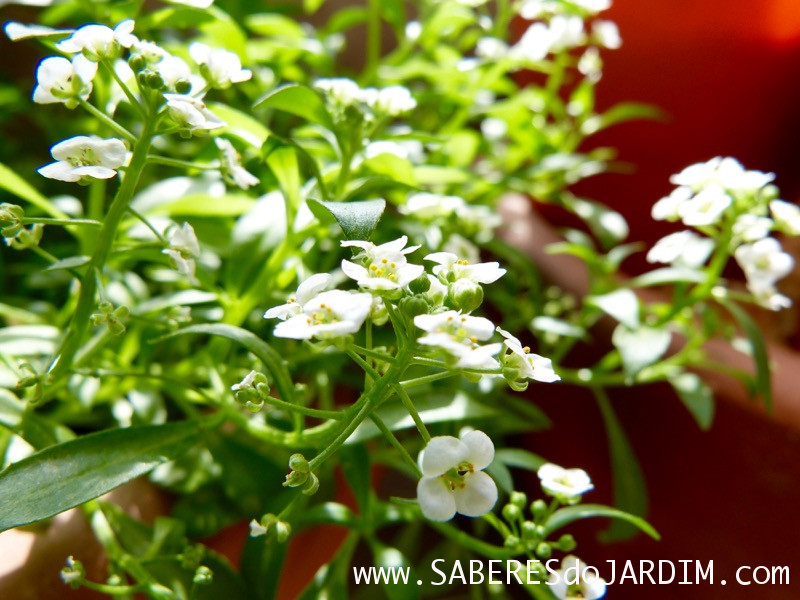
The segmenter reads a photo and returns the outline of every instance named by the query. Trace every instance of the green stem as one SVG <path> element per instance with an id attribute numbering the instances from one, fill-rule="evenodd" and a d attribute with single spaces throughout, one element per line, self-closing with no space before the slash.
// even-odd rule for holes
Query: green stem
<path id="1" fill-rule="evenodd" d="M 108 70 L 112 77 L 120 87 L 133 107 L 141 113 L 142 117 L 147 117 L 147 113 L 142 105 L 117 73 L 114 68 L 113 64 L 104 60 L 100 63 Z"/>
<path id="2" fill-rule="evenodd" d="M 394 385 L 393 389 L 400 399 L 404 406 L 411 416 L 419 432 L 426 444 L 430 441 L 431 437 L 417 410 L 405 389 L 400 385 Z"/>
<path id="3" fill-rule="evenodd" d="M 363 369 L 368 376 L 374 381 L 380 380 L 380 375 L 363 359 L 351 349 L 347 349 L 346 354 Z"/>
<path id="4" fill-rule="evenodd" d="M 150 164 L 159 164 L 161 165 L 184 169 L 209 170 L 218 170 L 220 165 L 206 163 L 202 164 L 156 155 L 147 155 L 147 162 Z"/>
<path id="5" fill-rule="evenodd" d="M 52 218 L 30 217 L 26 217 L 22 219 L 22 223 L 27 224 L 33 224 L 37 223 L 47 225 L 58 225 L 62 226 L 79 225 L 83 225 L 101 227 L 102 223 L 98 221 L 90 219 L 62 219 Z"/>
<path id="6" fill-rule="evenodd" d="M 429 525 L 438 531 L 444 536 L 457 542 L 460 547 L 465 548 L 481 556 L 492 559 L 507 559 L 513 557 L 514 550 L 504 548 L 482 541 L 455 527 L 447 523 L 429 522 Z"/>
<path id="7" fill-rule="evenodd" d="M 404 459 L 412 468 L 417 477 L 421 477 L 422 474 L 417 463 L 383 421 L 377 414 L 372 414 L 369 416 L 384 436 L 390 443 L 400 454 Z"/>
<path id="8" fill-rule="evenodd" d="M 351 344 L 349 347 L 354 351 L 364 356 L 377 360 L 390 363 L 394 362 L 394 357 L 384 353 L 359 346 L 355 344 Z"/>
<path id="9" fill-rule="evenodd" d="M 459 374 L 457 371 L 444 371 L 432 374 L 404 381 L 401 381 L 399 385 L 406 389 L 409 388 L 423 385 L 443 379 L 455 376 Z"/>
<path id="10" fill-rule="evenodd" d="M 164 246 L 169 246 L 169 241 L 149 222 L 145 216 L 140 213 L 131 206 L 127 206 L 127 210 L 150 230 Z"/>
<path id="11" fill-rule="evenodd" d="M 78 301 L 67 331 L 50 366 L 50 380 L 55 381 L 68 372 L 88 326 L 90 316 L 95 304 L 96 284 L 92 269 L 102 271 L 115 239 L 118 227 L 128 207 L 146 163 L 147 155 L 152 139 L 152 123 L 147 120 L 142 136 L 134 146 L 129 168 L 118 190 L 99 233 L 97 245 L 89 263 L 90 267 L 83 276 Z"/>
<path id="12" fill-rule="evenodd" d="M 288 411 L 302 415 L 323 419 L 336 420 L 343 420 L 343 415 L 342 411 L 333 411 L 321 410 L 294 404 L 270 396 L 265 399 L 265 402 L 275 407 L 284 409 Z"/>
<path id="13" fill-rule="evenodd" d="M 381 0 L 368 0 L 368 4 L 367 9 L 368 13 L 367 30 L 367 60 L 364 72 L 363 79 L 365 83 L 371 82 L 377 71 L 381 55 Z"/>
<path id="14" fill-rule="evenodd" d="M 131 143 L 136 143 L 138 139 L 134 135 L 107 115 L 92 105 L 82 98 L 78 97 L 78 100 L 81 106 L 96 118 L 108 127 Z"/>

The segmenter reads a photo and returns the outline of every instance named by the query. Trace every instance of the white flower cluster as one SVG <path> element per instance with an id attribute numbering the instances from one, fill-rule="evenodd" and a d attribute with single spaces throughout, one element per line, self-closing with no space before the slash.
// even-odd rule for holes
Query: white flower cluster
<path id="1" fill-rule="evenodd" d="M 396 116 L 415 109 L 417 104 L 410 91 L 404 86 L 396 85 L 383 88 L 362 88 L 353 80 L 346 78 L 323 78 L 315 81 L 313 86 L 325 94 L 335 115 L 341 115 L 346 108 L 364 106 L 377 116 Z"/>
<path id="2" fill-rule="evenodd" d="M 791 305 L 790 299 L 778 292 L 776 282 L 790 273 L 794 265 L 792 257 L 783 251 L 778 240 L 768 236 L 774 230 L 790 235 L 800 235 L 800 208 L 784 201 L 774 199 L 774 189 L 770 186 L 775 174 L 744 169 L 738 161 L 732 158 L 717 157 L 706 162 L 692 165 L 669 179 L 677 187 L 671 194 L 658 201 L 652 208 L 652 217 L 657 220 L 679 221 L 710 235 L 730 227 L 730 246 L 738 263 L 746 275 L 748 288 L 759 304 L 772 310 L 779 310 Z M 698 269 L 705 264 L 715 247 L 714 239 L 685 230 L 667 236 L 656 243 L 647 255 L 648 261 Z"/>
<path id="3" fill-rule="evenodd" d="M 462 197 L 424 192 L 420 192 L 408 196 L 405 203 L 398 208 L 399 212 L 426 226 L 425 236 L 431 246 L 439 246 L 443 232 L 452 231 L 482 243 L 491 239 L 493 232 L 502 222 L 502 218 L 488 206 L 469 204 Z"/>
<path id="4" fill-rule="evenodd" d="M 551 574 L 548 583 L 549 589 L 555 597 L 561 600 L 577 599 L 588 600 L 598 600 L 605 596 L 607 585 L 605 581 L 599 574 L 598 569 L 589 566 L 574 555 L 569 555 L 562 558 L 561 568 Z"/>

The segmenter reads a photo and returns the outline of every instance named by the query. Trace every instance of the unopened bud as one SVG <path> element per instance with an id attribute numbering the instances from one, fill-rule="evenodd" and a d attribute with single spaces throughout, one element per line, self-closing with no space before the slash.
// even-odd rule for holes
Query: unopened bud
<path id="1" fill-rule="evenodd" d="M 303 455 L 299 453 L 295 453 L 290 457 L 289 462 L 289 467 L 292 471 L 296 471 L 304 473 L 308 473 L 310 469 L 308 462 Z"/>
<path id="2" fill-rule="evenodd" d="M 513 491 L 510 496 L 510 503 L 516 506 L 521 509 L 523 509 L 527 503 L 527 497 L 525 493 L 517 491 Z"/>
<path id="3" fill-rule="evenodd" d="M 213 572 L 208 567 L 204 566 L 199 566 L 195 572 L 193 579 L 193 583 L 200 585 L 207 585 L 211 583 L 213 579 Z"/>
<path id="4" fill-rule="evenodd" d="M 547 505 L 545 501 L 541 499 L 538 499 L 531 504 L 531 512 L 533 516 L 535 521 L 539 521 L 543 517 L 547 510 Z"/>
<path id="5" fill-rule="evenodd" d="M 427 292 L 430 288 L 431 284 L 427 274 L 423 274 L 418 277 L 409 283 L 408 287 L 411 292 L 415 294 L 423 294 Z"/>
<path id="6" fill-rule="evenodd" d="M 538 544 L 535 550 L 535 554 L 539 557 L 543 559 L 549 559 L 552 554 L 552 549 L 550 545 L 544 542 Z"/>
<path id="7" fill-rule="evenodd" d="M 473 311 L 480 306 L 483 300 L 484 294 L 482 287 L 478 284 L 468 279 L 460 279 L 450 284 L 448 291 L 448 301 L 455 309 L 460 310 L 466 313 Z"/>
<path id="8" fill-rule="evenodd" d="M 407 317 L 411 319 L 419 315 L 427 314 L 429 310 L 429 306 L 427 300 L 423 297 L 419 295 L 402 298 L 399 303 L 399 307 L 402 313 Z"/>
<path id="9" fill-rule="evenodd" d="M 175 84 L 175 91 L 179 94 L 188 94 L 191 89 L 191 83 L 187 80 L 178 80 Z"/>
<path id="10" fill-rule="evenodd" d="M 504 519 L 509 522 L 515 522 L 521 518 L 522 513 L 518 506 L 511 504 L 506 504 L 502 510 L 502 514 Z"/>
<path id="11" fill-rule="evenodd" d="M 564 534 L 558 539 L 557 545 L 560 550 L 564 552 L 570 552 L 576 548 L 577 544 L 574 538 L 571 534 Z"/>
<path id="12" fill-rule="evenodd" d="M 302 491 L 302 493 L 309 496 L 314 495 L 318 491 L 319 487 L 319 479 L 313 472 L 309 472 L 309 480 L 306 486 Z"/>

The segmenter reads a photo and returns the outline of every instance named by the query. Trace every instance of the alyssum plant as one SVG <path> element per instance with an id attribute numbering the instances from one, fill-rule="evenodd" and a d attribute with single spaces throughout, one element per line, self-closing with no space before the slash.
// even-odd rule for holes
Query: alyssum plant
<path id="1" fill-rule="evenodd" d="M 658 536 L 638 515 L 580 501 L 594 486 L 584 470 L 562 468 L 503 440 L 548 425 L 533 400 L 543 384 L 586 386 L 596 395 L 612 441 L 619 507 L 644 510 L 640 473 L 606 394 L 609 387 L 669 381 L 702 427 L 711 424 L 712 393 L 689 368 L 710 365 L 702 348 L 710 338 L 745 333 L 756 364 L 755 387 L 769 403 L 769 375 L 762 339 L 740 304 L 755 303 L 776 311 L 789 305 L 774 285 L 794 266 L 773 233 L 800 235 L 800 208 L 780 200 L 770 174 L 746 170 L 730 157 L 695 165 L 674 176 L 675 192 L 653 205 L 653 218 L 682 222 L 686 229 L 662 239 L 646 255 L 659 268 L 626 282 L 616 276 L 621 262 L 636 250 L 622 215 L 567 191 L 570 185 L 614 166 L 612 149 L 580 150 L 587 137 L 622 120 L 651 114 L 648 108 L 627 103 L 598 114 L 593 96 L 602 74 L 601 50 L 621 45 L 616 26 L 598 16 L 610 0 L 438 1 L 376 1 L 335 11 L 324 23 L 314 16 L 321 2 L 306 0 L 298 18 L 275 12 L 242 13 L 245 3 L 178 0 L 145 14 L 137 2 L 66 2 L 42 10 L 39 24 L 6 23 L 10 39 L 38 41 L 51 53 L 38 64 L 32 98 L 51 142 L 52 161 L 33 172 L 3 166 L 0 186 L 23 202 L 0 205 L 3 238 L 15 252 L 2 295 L 0 426 L 5 469 L 0 475 L 0 530 L 30 524 L 80 505 L 109 558 L 107 580 L 88 577 L 76 553 L 62 573 L 64 582 L 127 598 L 274 597 L 280 577 L 292 577 L 292 564 L 284 564 L 287 543 L 296 531 L 332 522 L 349 531 L 338 551 L 308 585 L 302 597 L 347 597 L 354 553 L 363 544 L 377 566 L 426 565 L 432 556 L 545 562 L 577 546 L 564 528 L 579 518 L 608 516 Z M 499 200 L 512 192 L 561 205 L 587 223 L 548 250 L 582 258 L 591 276 L 589 296 L 578 299 L 542 282 L 530 260 L 496 236 Z M 536 598 L 601 598 L 607 587 L 596 571 L 569 555 L 559 570 L 534 563 L 518 584 Z M 171 516 L 146 526 L 99 496 L 142 474 L 177 497 Z M 242 520 L 252 521 L 239 572 L 198 541 Z M 578 368 L 564 366 L 576 346 L 592 341 L 593 326 L 605 315 L 618 322 L 606 356 Z M 513 470 L 537 471 L 543 489 L 536 499 L 515 489 Z M 339 57 L 365 31 L 365 67 L 352 72 Z M 433 597 L 443 591 L 413 584 L 385 587 L 390 597 Z M 747 290 L 728 285 L 722 273 L 732 258 L 745 270 Z M 660 285 L 669 301 L 644 303 L 635 290 Z M 520 15 L 530 23 L 520 39 L 510 40 L 510 23 Z M 520 88 L 515 75 L 524 70 L 538 73 L 537 83 Z M 335 501 L 346 482 L 355 495 L 356 507 Z"/>

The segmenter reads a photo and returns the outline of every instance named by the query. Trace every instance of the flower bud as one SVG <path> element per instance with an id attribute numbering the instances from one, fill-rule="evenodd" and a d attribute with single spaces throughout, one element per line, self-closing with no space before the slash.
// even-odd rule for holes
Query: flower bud
<path id="1" fill-rule="evenodd" d="M 287 541 L 291 534 L 291 526 L 287 523 L 283 521 L 277 520 L 275 524 L 276 537 L 278 541 L 282 543 Z"/>
<path id="2" fill-rule="evenodd" d="M 516 505 L 519 509 L 523 509 L 527 503 L 527 497 L 525 493 L 517 491 L 513 491 L 510 496 L 510 503 Z"/>
<path id="3" fill-rule="evenodd" d="M 510 535 L 505 538 L 504 545 L 507 548 L 515 548 L 519 546 L 520 542 L 519 538 L 513 535 Z"/>
<path id="4" fill-rule="evenodd" d="M 542 543 L 538 544 L 535 550 L 535 554 L 539 557 L 546 560 L 550 558 L 552 554 L 552 549 L 550 545 L 545 542 L 540 542 Z"/>
<path id="5" fill-rule="evenodd" d="M 195 572 L 193 579 L 193 583 L 199 585 L 207 585 L 211 583 L 213 579 L 213 572 L 208 567 L 204 566 L 199 566 Z"/>
<path id="6" fill-rule="evenodd" d="M 512 504 L 506 504 L 502 510 L 502 514 L 504 519 L 509 522 L 516 522 L 521 518 L 522 514 L 521 510 L 516 505 Z"/>
<path id="7" fill-rule="evenodd" d="M 67 566 L 61 570 L 61 577 L 64 583 L 68 585 L 73 589 L 77 589 L 81 584 L 85 576 L 85 570 L 81 562 L 76 560 L 71 555 L 66 559 Z"/>
<path id="8" fill-rule="evenodd" d="M 474 310 L 480 306 L 483 300 L 484 294 L 482 287 L 478 284 L 468 279 L 463 278 L 457 280 L 451 284 L 448 289 L 448 302 L 456 309 L 468 313 Z"/>
<path id="9" fill-rule="evenodd" d="M 302 491 L 303 494 L 309 496 L 314 495 L 318 491 L 319 487 L 319 480 L 317 476 L 312 472 L 310 472 L 308 482 L 305 487 Z"/>
<path id="10" fill-rule="evenodd" d="M 177 80 L 174 85 L 176 93 L 181 94 L 188 94 L 191 89 L 191 83 L 187 80 Z"/>
<path id="11" fill-rule="evenodd" d="M 144 57 L 140 54 L 136 53 L 131 55 L 128 60 L 128 64 L 134 73 L 138 72 L 145 68 L 147 63 Z"/>
<path id="12" fill-rule="evenodd" d="M 559 539 L 557 543 L 557 547 L 564 552 L 570 552 L 576 548 L 577 544 L 574 538 L 571 534 L 563 534 Z"/>
<path id="13" fill-rule="evenodd" d="M 110 314 L 114 309 L 113 304 L 107 301 L 103 301 L 98 304 L 98 308 L 102 313 L 106 314 Z"/>
<path id="14" fill-rule="evenodd" d="M 547 505 L 545 501 L 541 499 L 538 499 L 531 504 L 531 512 L 533 516 L 535 521 L 539 521 L 543 517 L 547 510 Z"/>
<path id="15" fill-rule="evenodd" d="M 305 484 L 309 478 L 309 474 L 303 472 L 293 471 L 287 475 L 285 480 L 283 484 L 284 487 L 298 487 Z"/>
<path id="16" fill-rule="evenodd" d="M 176 596 L 174 592 L 168 588 L 158 583 L 150 583 L 147 587 L 147 594 L 152 598 L 159 600 L 175 600 Z"/>
<path id="17" fill-rule="evenodd" d="M 130 314 L 130 309 L 126 306 L 119 306 L 113 313 L 116 318 L 121 319 L 127 318 Z"/>
<path id="18" fill-rule="evenodd" d="M 523 539 L 527 541 L 534 539 L 536 539 L 536 525 L 531 521 L 527 520 L 522 523 L 521 530 Z"/>
<path id="19" fill-rule="evenodd" d="M 297 471 L 303 473 L 308 473 L 310 469 L 308 462 L 303 455 L 299 453 L 295 453 L 290 457 L 289 462 L 289 468 L 293 471 Z"/>
<path id="20" fill-rule="evenodd" d="M 108 327 L 111 333 L 116 336 L 122 335 L 126 330 L 125 325 L 119 321 L 115 319 L 108 319 Z"/>
<path id="21" fill-rule="evenodd" d="M 399 307 L 403 315 L 412 320 L 416 316 L 428 313 L 429 307 L 427 300 L 422 295 L 415 295 L 407 297 L 401 299 L 399 303 Z"/>
<path id="22" fill-rule="evenodd" d="M 427 274 L 424 273 L 409 283 L 408 287 L 411 292 L 415 294 L 424 294 L 429 290 L 431 285 L 429 280 Z"/>

